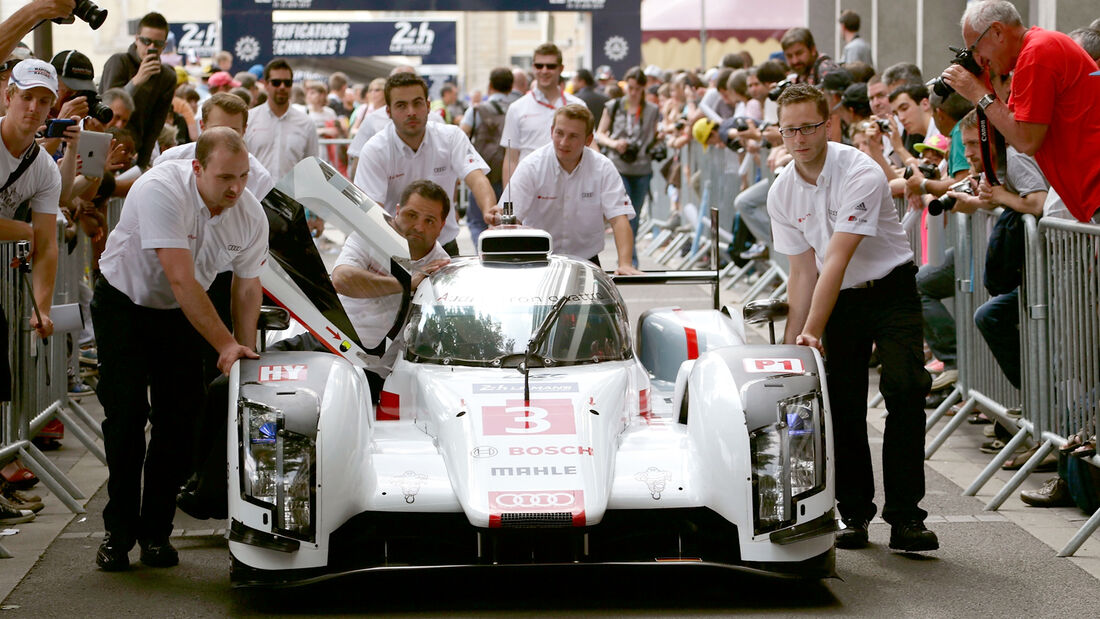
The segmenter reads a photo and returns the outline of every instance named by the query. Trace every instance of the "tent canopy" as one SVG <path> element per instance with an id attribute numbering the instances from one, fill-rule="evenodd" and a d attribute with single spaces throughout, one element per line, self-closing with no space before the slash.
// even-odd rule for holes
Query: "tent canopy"
<path id="1" fill-rule="evenodd" d="M 707 36 L 717 39 L 737 39 L 741 41 L 754 38 L 760 41 L 780 38 L 787 29 L 806 24 L 806 0 L 770 0 L 765 4 L 755 0 L 645 0 L 642 4 L 642 30 L 643 42 L 651 40 L 667 41 L 674 38 L 683 41 L 698 38 L 702 18 L 702 5 L 705 1 L 705 17 Z"/>

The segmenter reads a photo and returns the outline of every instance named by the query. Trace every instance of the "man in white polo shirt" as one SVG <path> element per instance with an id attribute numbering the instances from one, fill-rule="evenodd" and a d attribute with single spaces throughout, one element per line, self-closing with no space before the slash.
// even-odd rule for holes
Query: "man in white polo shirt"
<path id="1" fill-rule="evenodd" d="M 618 172 L 608 158 L 587 146 L 592 143 L 594 119 L 584 102 L 567 105 L 555 111 L 550 128 L 551 143 L 537 149 L 519 163 L 502 199 L 514 203 L 516 218 L 523 224 L 547 231 L 552 235 L 554 253 L 567 255 L 599 264 L 598 254 L 604 249 L 605 220 L 610 223 L 615 240 L 618 258 L 617 274 L 641 274 L 632 266 L 633 236 L 629 221 L 636 214 Z"/>
<path id="2" fill-rule="evenodd" d="M 793 160 L 776 179 L 768 194 L 768 210 L 772 223 L 774 249 L 790 256 L 789 311 L 785 335 L 785 343 L 812 346 L 825 354 L 836 458 L 836 500 L 845 528 L 836 536 L 838 548 L 859 548 L 868 544 L 868 524 L 875 514 L 874 481 L 867 437 L 868 362 L 873 343 L 884 366 L 880 386 L 888 412 L 882 452 L 885 501 L 882 516 L 891 525 L 890 548 L 908 552 L 938 549 L 937 536 L 923 526 L 927 513 L 918 506 L 924 495 L 924 399 L 932 382 L 923 365 L 921 304 L 916 288 L 912 253 L 894 207 L 884 172 L 870 157 L 855 148 L 828 141 L 829 107 L 822 92 L 807 84 L 789 85 L 778 100 L 780 134 Z"/>
<path id="3" fill-rule="evenodd" d="M 556 110 L 568 104 L 585 104 L 581 99 L 564 92 L 560 79 L 563 68 L 561 50 L 552 43 L 545 43 L 534 49 L 533 66 L 535 74 L 535 86 L 509 106 L 501 136 L 500 144 L 506 148 L 502 171 L 502 184 L 507 185 L 519 162 L 549 141 L 549 132 Z"/>
<path id="4" fill-rule="evenodd" d="M 204 396 L 200 357 L 203 338 L 219 352 L 218 368 L 227 374 L 238 358 L 258 358 L 253 351 L 262 292 L 258 273 L 267 256 L 268 223 L 259 203 L 245 187 L 249 169 L 246 144 L 231 128 L 207 129 L 199 138 L 194 161 L 167 161 L 150 169 L 133 186 L 100 261 L 102 276 L 96 284 L 91 310 L 99 355 L 99 384 L 97 392 L 105 414 L 103 433 L 109 471 L 108 500 L 103 516 L 107 534 L 97 553 L 97 564 L 107 572 L 128 568 L 128 553 L 136 541 L 141 544 L 141 561 L 148 566 L 167 567 L 178 564 L 178 555 L 169 542 L 177 492 L 189 468 L 194 420 Z M 217 273 L 231 267 L 234 273 L 232 310 L 235 336 L 219 319 L 205 291 Z M 147 451 L 145 423 L 153 423 Z"/>
<path id="5" fill-rule="evenodd" d="M 254 106 L 249 112 L 245 140 L 249 152 L 254 154 L 277 182 L 298 163 L 307 157 L 316 156 L 319 151 L 318 137 L 314 124 L 305 113 L 290 105 L 290 95 L 293 83 L 293 71 L 286 59 L 276 58 L 269 62 L 264 68 L 264 82 L 268 97 L 266 105 Z"/>
<path id="6" fill-rule="evenodd" d="M 459 127 L 442 123 L 428 123 L 429 105 L 427 84 L 416 74 L 398 73 L 388 78 L 385 87 L 385 98 L 392 122 L 367 142 L 360 153 L 354 183 L 392 215 L 396 214 L 396 206 L 405 187 L 415 180 L 430 180 L 445 188 L 452 189 L 459 178 L 464 180 L 481 207 L 485 220 L 491 224 L 499 222 L 499 211 L 495 208 L 496 196 L 486 175 L 490 169 Z M 459 232 L 456 214 L 450 214 L 438 239 L 451 256 L 459 254 L 456 239 Z"/>

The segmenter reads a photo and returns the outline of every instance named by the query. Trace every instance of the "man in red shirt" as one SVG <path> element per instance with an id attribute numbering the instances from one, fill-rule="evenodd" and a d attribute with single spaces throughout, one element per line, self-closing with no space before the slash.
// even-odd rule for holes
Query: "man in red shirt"
<path id="1" fill-rule="evenodd" d="M 1017 150 L 1035 156 L 1043 173 L 1077 220 L 1088 222 L 1100 208 L 1100 77 L 1090 77 L 1096 66 L 1086 52 L 1067 35 L 1034 27 L 1026 29 L 1015 7 L 1009 1 L 987 0 L 969 5 L 962 18 L 962 34 L 985 74 L 979 78 L 954 63 L 943 72 L 943 79 L 963 96 L 984 111 L 989 120 Z M 988 73 L 1005 76 L 1012 72 L 1011 94 L 1006 104 L 998 100 L 989 84 Z"/>

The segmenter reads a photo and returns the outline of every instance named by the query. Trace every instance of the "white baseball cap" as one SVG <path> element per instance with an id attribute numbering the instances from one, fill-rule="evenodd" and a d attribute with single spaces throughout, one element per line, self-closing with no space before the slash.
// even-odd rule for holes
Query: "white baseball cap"
<path id="1" fill-rule="evenodd" d="M 49 63 L 43 60 L 31 58 L 21 61 L 13 68 L 9 83 L 24 91 L 37 87 L 46 87 L 56 98 L 58 91 L 58 78 L 55 68 Z"/>

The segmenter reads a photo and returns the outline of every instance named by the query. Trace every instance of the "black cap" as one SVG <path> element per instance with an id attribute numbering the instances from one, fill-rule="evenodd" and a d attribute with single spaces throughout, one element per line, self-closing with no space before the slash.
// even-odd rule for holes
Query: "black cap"
<path id="1" fill-rule="evenodd" d="M 821 89 L 827 92 L 840 93 L 845 91 L 853 82 L 851 74 L 846 69 L 836 69 L 825 74 L 822 79 L 821 84 Z"/>
<path id="2" fill-rule="evenodd" d="M 94 82 L 94 67 L 86 55 L 74 50 L 61 51 L 52 59 L 51 63 L 58 73 L 59 80 L 72 90 L 79 91 L 96 90 Z"/>
<path id="3" fill-rule="evenodd" d="M 856 107 L 862 105 L 864 106 L 869 105 L 867 83 L 859 82 L 851 85 L 846 88 L 843 94 L 841 102 L 845 107 Z"/>

